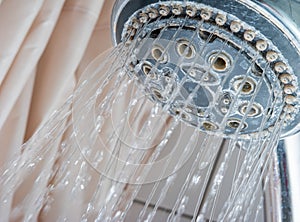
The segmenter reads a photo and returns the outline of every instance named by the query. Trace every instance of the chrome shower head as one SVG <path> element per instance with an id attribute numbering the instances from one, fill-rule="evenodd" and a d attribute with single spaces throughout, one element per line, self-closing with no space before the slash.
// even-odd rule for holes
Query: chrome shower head
<path id="1" fill-rule="evenodd" d="M 298 38 L 299 34 L 292 21 L 285 16 L 283 20 L 277 9 L 271 8 L 269 4 L 256 1 L 244 0 L 226 0 L 221 3 L 217 0 L 169 1 L 148 0 L 149 1 L 129 0 L 119 1 L 115 4 L 112 20 L 113 35 L 115 43 L 123 42 L 133 48 L 128 64 L 128 74 L 142 85 L 152 101 L 159 103 L 171 114 L 207 133 L 222 134 L 227 137 L 235 136 L 237 131 L 243 139 L 257 135 L 267 135 L 281 120 L 284 124 L 281 134 L 284 137 L 298 132 L 300 119 L 299 106 L 299 83 L 300 79 L 297 73 L 300 67 L 300 42 Z"/>

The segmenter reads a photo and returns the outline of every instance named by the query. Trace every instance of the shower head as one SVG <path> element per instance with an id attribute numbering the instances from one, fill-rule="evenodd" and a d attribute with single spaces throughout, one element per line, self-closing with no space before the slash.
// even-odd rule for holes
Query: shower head
<path id="1" fill-rule="evenodd" d="M 268 135 L 277 124 L 283 123 L 282 137 L 294 134 L 299 131 L 300 114 L 299 109 L 299 83 L 300 79 L 297 73 L 300 67 L 300 44 L 298 31 L 292 20 L 277 8 L 267 3 L 247 0 L 226 0 L 221 3 L 217 0 L 169 1 L 150 0 L 146 1 L 134 0 L 117 1 L 114 8 L 112 19 L 112 27 L 115 44 L 122 42 L 133 48 L 128 64 L 128 74 L 142 85 L 152 101 L 159 103 L 171 114 L 207 133 L 221 134 L 227 137 L 235 136 L 238 132 L 243 139 L 255 136 Z"/>

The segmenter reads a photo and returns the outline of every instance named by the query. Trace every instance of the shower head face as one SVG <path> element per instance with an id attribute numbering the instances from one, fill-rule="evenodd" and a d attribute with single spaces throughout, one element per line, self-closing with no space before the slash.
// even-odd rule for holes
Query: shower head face
<path id="1" fill-rule="evenodd" d="M 156 103 L 160 103 L 169 113 L 207 133 L 222 134 L 227 137 L 234 137 L 237 133 L 241 136 L 247 138 L 257 135 L 267 135 L 282 118 L 285 122 L 283 136 L 297 131 L 298 122 L 298 78 L 292 69 L 300 65 L 296 64 L 298 52 L 292 41 L 287 41 L 287 36 L 268 18 L 257 13 L 251 16 L 254 12 L 250 6 L 246 6 L 237 1 L 226 1 L 222 9 L 211 1 L 207 4 L 203 1 L 196 2 L 168 1 L 155 2 L 151 4 L 144 3 L 139 9 L 129 13 L 128 8 L 135 1 L 129 1 L 127 5 L 123 5 L 123 11 L 119 10 L 120 14 L 119 18 L 123 18 L 126 13 L 131 15 L 123 25 L 122 34 L 115 37 L 131 45 L 134 49 L 129 64 L 129 73 L 132 78 L 136 78 L 148 94 L 150 99 Z M 238 6 L 245 8 L 239 8 L 247 11 L 247 17 L 237 17 Z M 265 23 L 263 29 L 255 27 L 252 20 Z M 276 35 L 280 34 L 281 41 L 274 37 L 268 36 L 270 31 L 277 31 Z"/>

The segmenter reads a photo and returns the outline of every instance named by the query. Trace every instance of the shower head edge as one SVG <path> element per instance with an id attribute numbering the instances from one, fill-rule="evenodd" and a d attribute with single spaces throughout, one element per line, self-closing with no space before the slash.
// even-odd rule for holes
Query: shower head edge
<path id="1" fill-rule="evenodd" d="M 245 22 L 251 21 L 249 23 L 256 28 L 255 24 L 259 28 L 258 31 L 268 35 L 267 37 L 275 42 L 277 47 L 279 44 L 279 51 L 283 53 L 285 58 L 287 58 L 286 62 L 287 61 L 292 63 L 293 70 L 300 70 L 299 53 L 299 42 L 296 36 L 291 32 L 289 27 L 285 27 L 283 23 L 278 20 L 278 16 L 273 16 L 271 9 L 266 9 L 263 3 L 259 4 L 255 1 L 243 0 L 230 0 L 226 1 L 225 6 L 220 6 L 217 2 L 219 1 L 195 0 L 193 1 L 188 1 L 188 3 L 201 3 L 205 2 L 209 6 L 213 5 L 214 6 L 216 5 L 223 9 L 227 12 L 232 9 L 235 16 L 235 13 L 240 13 L 239 11 L 243 11 L 238 8 L 232 7 L 232 3 L 240 4 L 239 7 L 242 6 L 247 9 L 248 8 L 252 13 L 251 15 L 263 17 L 257 25 L 256 20 L 252 20 L 247 17 L 244 18 L 249 20 Z M 114 35 L 113 36 L 115 44 L 117 44 L 121 41 L 124 25 L 128 18 L 144 7 L 151 4 L 161 3 L 162 4 L 169 1 L 158 1 L 156 0 L 148 1 L 128 0 L 126 1 L 117 1 L 115 5 L 114 12 L 112 18 L 112 27 Z M 299 119 L 297 116 L 297 119 L 291 128 L 293 129 L 283 133 L 281 137 L 286 137 L 294 134 L 298 132 L 300 127 L 298 125 Z M 263 21 L 268 21 L 270 27 L 262 27 Z M 238 18 L 245 16 L 242 12 Z M 173 3 L 180 2 L 184 2 L 182 1 L 170 1 Z M 297 76 L 296 80 L 299 85 L 299 77 Z M 274 30 L 278 33 L 272 32 Z M 285 46 L 288 44 L 288 47 Z"/>

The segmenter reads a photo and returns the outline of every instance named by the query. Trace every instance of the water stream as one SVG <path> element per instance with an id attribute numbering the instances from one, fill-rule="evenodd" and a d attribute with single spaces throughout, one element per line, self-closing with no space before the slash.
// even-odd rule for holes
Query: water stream
<path id="1" fill-rule="evenodd" d="M 138 75 L 134 75 L 136 69 L 142 70 L 141 62 L 154 55 L 151 46 L 146 50 L 139 48 L 141 44 L 156 46 L 167 32 L 167 24 L 154 40 L 148 32 L 144 42 L 136 39 L 130 44 L 121 44 L 95 59 L 85 72 L 77 88 L 65 104 L 51 116 L 49 120 L 22 148 L 7 164 L 1 172 L 0 183 L 0 209 L 1 221 L 35 221 L 39 220 L 52 221 L 247 221 L 260 220 L 265 217 L 264 204 L 274 163 L 272 163 L 283 123 L 279 118 L 271 127 L 269 123 L 271 116 L 270 110 L 274 109 L 280 98 L 270 97 L 255 124 L 257 129 L 255 133 L 245 133 L 245 128 L 254 111 L 252 107 L 256 104 L 258 95 L 265 86 L 265 72 L 256 78 L 254 90 L 247 97 L 247 105 L 240 120 L 236 122 L 229 122 L 241 101 L 245 84 L 252 74 L 251 64 L 246 68 L 234 94 L 231 98 L 224 97 L 223 117 L 201 122 L 193 122 L 189 113 L 194 109 L 190 105 L 201 90 L 208 96 L 213 94 L 212 99 L 203 113 L 198 110 L 199 116 L 214 113 L 223 95 L 222 88 L 231 82 L 228 76 L 222 77 L 214 89 L 204 81 L 214 77 L 210 72 L 213 66 L 203 66 L 207 69 L 200 77 L 196 85 L 187 90 L 186 83 L 191 81 L 188 75 L 175 80 L 173 75 L 182 72 L 182 68 L 179 64 L 186 62 L 184 56 L 171 63 L 176 65 L 172 71 L 161 70 L 161 59 L 177 44 L 176 40 L 183 30 L 183 24 L 174 33 L 150 70 L 145 69 L 147 74 L 143 79 Z M 210 34 L 198 50 L 193 61 L 189 63 L 189 70 L 197 73 L 197 64 L 214 36 Z M 197 36 L 193 33 L 182 54 L 188 55 L 190 45 Z M 229 45 L 226 41 L 219 45 L 220 50 L 213 60 L 223 53 Z M 234 65 L 241 60 L 243 48 L 241 48 L 231 62 Z M 178 98 L 185 99 L 180 109 L 171 111 Z M 159 79 L 165 88 L 161 89 L 154 79 Z M 141 52 L 143 57 L 134 65 Z M 228 131 L 228 125 L 234 128 Z M 200 20 L 198 27 L 203 26 Z M 264 70 L 268 70 L 267 63 Z"/>

